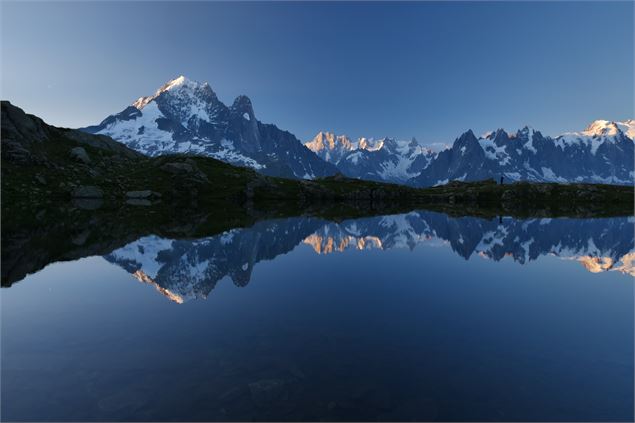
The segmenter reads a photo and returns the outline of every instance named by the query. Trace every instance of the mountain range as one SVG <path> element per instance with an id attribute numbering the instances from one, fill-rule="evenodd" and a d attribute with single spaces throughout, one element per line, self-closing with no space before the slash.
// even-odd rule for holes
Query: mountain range
<path id="1" fill-rule="evenodd" d="M 387 137 L 379 139 L 361 138 L 354 142 L 349 137 L 321 131 L 311 140 L 303 144 L 294 135 L 271 124 L 265 124 L 256 119 L 251 100 L 245 95 L 238 96 L 230 107 L 221 102 L 208 83 L 201 83 L 179 76 L 160 87 L 153 95 L 140 97 L 122 111 L 108 116 L 100 124 L 79 128 L 81 132 L 107 136 L 149 157 L 178 153 L 211 157 L 233 165 L 251 168 L 266 175 L 298 179 L 313 179 L 342 174 L 347 177 L 374 181 L 407 184 L 418 187 L 441 185 L 453 180 L 472 181 L 503 177 L 509 181 L 606 183 L 611 184 L 631 184 L 635 175 L 633 163 L 635 120 L 616 122 L 600 120 L 594 122 L 583 131 L 566 133 L 555 138 L 545 136 L 528 126 L 511 134 L 500 128 L 477 138 L 470 129 L 456 139 L 451 147 L 437 153 L 420 145 L 415 138 L 407 141 Z"/>
<path id="2" fill-rule="evenodd" d="M 512 132 L 499 129 L 478 137 L 470 130 L 460 135 L 448 149 L 435 152 L 419 144 L 415 138 L 408 140 L 363 138 L 353 141 L 345 135 L 336 135 L 330 132 L 320 132 L 311 140 L 303 143 L 292 134 L 272 124 L 264 124 L 256 119 L 251 100 L 245 96 L 238 96 L 230 107 L 221 102 L 208 83 L 200 83 L 181 76 L 166 83 L 152 95 L 140 97 L 121 112 L 108 116 L 100 124 L 79 129 L 89 133 L 107 135 L 137 151 L 150 156 L 172 153 L 184 153 L 209 156 L 235 165 L 249 167 L 267 175 L 301 179 L 322 178 L 340 173 L 348 177 L 375 181 L 407 184 L 419 187 L 441 185 L 453 180 L 470 181 L 502 177 L 508 181 L 608 183 L 613 184 L 632 184 L 635 176 L 633 161 L 635 129 L 635 120 L 616 122 L 601 120 L 594 121 L 583 131 L 566 133 L 553 138 L 529 127 Z"/>
<path id="3" fill-rule="evenodd" d="M 589 125 L 584 131 L 567 133 L 554 138 L 543 136 L 539 131 L 526 127 L 514 133 L 499 129 L 477 137 L 470 129 L 455 140 L 452 146 L 437 153 L 419 145 L 414 138 L 408 142 L 386 138 L 375 141 L 362 138 L 353 143 L 347 136 L 321 132 L 305 145 L 325 160 L 337 166 L 343 174 L 350 177 L 388 182 L 405 183 L 420 187 L 441 185 L 453 180 L 474 181 L 492 178 L 497 180 L 501 177 L 508 181 L 605 183 L 612 184 L 629 184 L 633 182 L 633 138 L 635 134 L 635 120 L 616 122 L 598 120 Z"/>
<path id="4" fill-rule="evenodd" d="M 500 129 L 478 137 L 470 130 L 466 132 L 456 139 L 451 148 L 441 151 L 419 174 L 408 182 L 415 186 L 430 186 L 443 184 L 452 180 L 471 181 L 493 178 L 497 180 L 502 177 L 509 181 L 554 182 L 568 183 L 573 182 L 614 184 L 628 185 L 633 183 L 634 175 L 634 146 L 632 137 L 635 133 L 635 120 L 623 122 L 595 121 L 582 132 L 567 133 L 554 138 L 543 136 L 540 132 L 529 127 L 525 127 L 512 134 Z"/>

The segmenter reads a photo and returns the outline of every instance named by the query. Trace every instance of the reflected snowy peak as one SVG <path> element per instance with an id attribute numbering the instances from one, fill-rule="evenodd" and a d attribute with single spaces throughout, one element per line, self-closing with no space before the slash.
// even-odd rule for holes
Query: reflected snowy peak
<path id="1" fill-rule="evenodd" d="M 511 218 L 487 219 L 471 217 L 451 217 L 445 214 L 425 211 L 416 211 L 405 214 L 371 217 L 333 222 L 311 217 L 300 217 L 261 221 L 248 228 L 236 228 L 214 236 L 193 240 L 168 239 L 155 236 L 146 236 L 113 251 L 104 257 L 109 261 L 122 267 L 140 281 L 152 285 L 161 293 L 174 302 L 181 303 L 191 299 L 207 297 L 221 279 L 228 277 L 237 287 L 249 284 L 254 267 L 262 260 L 271 260 L 304 244 L 318 254 L 328 254 L 350 250 L 367 250 L 414 249 L 419 246 L 432 245 L 446 245 L 454 252 L 467 260 L 477 257 L 498 261 L 508 258 L 519 264 L 525 264 L 547 255 L 578 261 L 590 272 L 616 271 L 635 276 L 633 263 L 635 259 L 633 232 L 635 218 L 572 219 L 568 218 L 519 220 Z"/>
<path id="2" fill-rule="evenodd" d="M 144 282 L 157 286 L 160 291 L 173 297 L 175 302 L 181 302 L 195 298 L 206 298 L 213 289 L 218 281 L 227 276 L 238 286 L 248 285 L 254 265 L 263 260 L 270 260 L 293 249 L 305 238 L 318 229 L 324 221 L 310 218 L 263 220 L 248 228 L 236 228 L 218 235 L 194 240 L 174 240 L 151 236 L 141 238 L 104 256 L 107 260 L 122 267 Z"/>

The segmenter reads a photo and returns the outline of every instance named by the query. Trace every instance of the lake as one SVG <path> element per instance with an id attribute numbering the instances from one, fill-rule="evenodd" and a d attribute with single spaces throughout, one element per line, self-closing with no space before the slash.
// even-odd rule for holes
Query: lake
<path id="1" fill-rule="evenodd" d="M 4 420 L 247 421 L 255 420 L 404 421 L 633 421 L 634 401 L 634 219 L 630 217 L 595 218 L 501 218 L 455 217 L 426 210 L 402 214 L 330 221 L 315 216 L 261 220 L 246 228 L 233 228 L 208 237 L 176 239 L 150 233 L 122 241 L 97 255 L 89 247 L 69 261 L 33 263 L 43 256 L 31 243 L 27 257 L 3 255 L 3 276 L 10 274 L 2 292 L 2 416 Z M 87 234 L 73 233 L 70 239 L 80 249 L 86 242 Z"/>

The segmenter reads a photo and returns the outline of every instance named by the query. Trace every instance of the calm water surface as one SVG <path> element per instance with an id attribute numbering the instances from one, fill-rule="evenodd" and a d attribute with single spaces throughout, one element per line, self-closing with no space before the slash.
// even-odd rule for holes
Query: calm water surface
<path id="1" fill-rule="evenodd" d="M 297 420 L 594 421 L 633 420 L 634 269 L 633 218 L 577 219 L 503 219 L 456 218 L 424 211 L 335 222 L 314 218 L 274 219 L 202 239 L 173 240 L 148 235 L 104 255 L 51 264 L 2 291 L 2 419 L 7 420 Z"/>

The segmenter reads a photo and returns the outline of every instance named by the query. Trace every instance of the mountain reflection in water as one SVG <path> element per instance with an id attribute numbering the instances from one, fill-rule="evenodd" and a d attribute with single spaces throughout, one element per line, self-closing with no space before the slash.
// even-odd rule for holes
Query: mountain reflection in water
<path id="1" fill-rule="evenodd" d="M 194 240 L 167 239 L 156 236 L 146 236 L 113 251 L 105 256 L 108 261 L 124 268 L 140 281 L 155 286 L 158 291 L 174 302 L 181 303 L 190 299 L 207 297 L 221 279 L 227 276 L 239 287 L 249 284 L 254 266 L 260 261 L 271 260 L 294 249 L 303 243 L 310 246 L 317 254 L 329 254 L 350 249 L 357 250 L 376 249 L 387 250 L 399 248 L 412 250 L 419 245 L 443 245 L 467 260 L 481 258 L 499 261 L 506 257 L 522 265 L 549 255 L 580 262 L 589 272 L 615 271 L 635 276 L 633 262 L 635 258 L 633 230 L 635 219 L 631 217 L 588 219 L 560 218 L 543 218 L 520 220 L 512 218 L 486 219 L 471 217 L 453 217 L 440 213 L 424 211 L 415 211 L 405 214 L 361 218 L 334 222 L 312 217 L 299 217 L 261 221 L 248 228 L 236 228 L 218 235 Z"/>
<path id="2" fill-rule="evenodd" d="M 2 416 L 8 421 L 604 421 L 633 421 L 633 217 L 531 219 L 460 217 L 425 211 L 379 216 L 333 220 L 314 216 L 259 220 L 226 216 L 167 215 L 162 225 L 148 212 L 146 219 L 92 213 L 65 220 L 45 218 L 38 227 L 13 228 L 3 240 L 2 343 Z"/>

